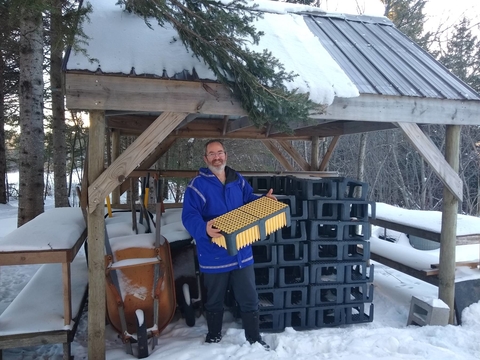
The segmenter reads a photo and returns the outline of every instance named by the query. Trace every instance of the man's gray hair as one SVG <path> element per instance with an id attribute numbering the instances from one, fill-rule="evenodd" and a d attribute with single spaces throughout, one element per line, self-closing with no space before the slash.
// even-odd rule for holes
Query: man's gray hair
<path id="1" fill-rule="evenodd" d="M 204 146 L 204 151 L 205 157 L 207 154 L 207 149 L 208 145 L 212 144 L 213 143 L 217 143 L 221 144 L 223 148 L 225 153 L 226 153 L 226 149 L 224 143 L 219 139 L 211 139 L 213 140 L 209 140 Z"/>

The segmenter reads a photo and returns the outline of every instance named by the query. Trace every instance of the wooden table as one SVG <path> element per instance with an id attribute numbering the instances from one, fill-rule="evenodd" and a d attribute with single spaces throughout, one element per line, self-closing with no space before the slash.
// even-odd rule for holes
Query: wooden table
<path id="1" fill-rule="evenodd" d="M 11 265 L 23 265 L 38 264 L 61 263 L 63 282 L 65 325 L 69 325 L 72 317 L 71 306 L 71 296 L 70 265 L 83 244 L 87 236 L 87 229 L 80 208 L 55 208 L 41 214 L 29 222 L 17 229 L 0 240 L 0 266 Z M 21 242 L 28 237 L 28 245 Z M 58 230 L 58 228 L 71 228 L 68 230 Z M 31 237 L 37 238 L 33 242 Z M 50 228 L 45 224 L 51 224 Z"/>

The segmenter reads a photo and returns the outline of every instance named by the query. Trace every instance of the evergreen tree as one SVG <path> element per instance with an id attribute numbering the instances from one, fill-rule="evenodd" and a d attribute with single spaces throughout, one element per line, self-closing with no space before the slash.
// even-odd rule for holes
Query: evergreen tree
<path id="1" fill-rule="evenodd" d="M 454 26 L 454 29 L 450 37 L 447 42 L 447 47 L 446 52 L 438 58 L 445 66 L 462 80 L 473 87 L 478 91 L 480 91 L 480 42 L 478 38 L 472 34 L 469 18 L 464 17 L 459 23 Z"/>
<path id="2" fill-rule="evenodd" d="M 316 105 L 308 98 L 308 94 L 301 94 L 296 91 L 289 91 L 284 83 L 292 80 L 296 75 L 286 72 L 282 64 L 267 51 L 260 53 L 249 50 L 247 44 L 251 42 L 257 44 L 262 33 L 256 31 L 251 22 L 262 15 L 254 7 L 247 6 L 245 0 L 234 0 L 228 4 L 210 0 L 162 0 L 158 1 L 138 0 L 119 0 L 118 4 L 124 5 L 127 10 L 143 16 L 147 24 L 155 18 L 161 26 L 168 21 L 176 29 L 183 44 L 208 65 L 220 81 L 224 84 L 240 99 L 250 118 L 258 127 L 268 124 L 274 124 L 277 129 L 288 130 L 290 121 L 308 121 L 310 112 L 316 110 Z"/>
<path id="3" fill-rule="evenodd" d="M 464 17 L 455 25 L 452 33 L 447 41 L 446 52 L 440 56 L 439 60 L 451 71 L 462 80 L 474 88 L 478 92 L 480 92 L 480 40 L 472 32 L 469 18 Z M 480 149 L 479 143 L 480 135 L 480 128 L 477 126 L 467 126 L 462 129 L 461 147 L 463 150 L 461 154 L 460 169 L 461 176 L 464 183 L 464 200 L 462 203 L 462 208 L 465 212 L 476 215 L 480 212 Z"/>
<path id="4" fill-rule="evenodd" d="M 424 8 L 428 0 L 381 0 L 385 7 L 384 15 L 390 19 L 400 31 L 406 35 L 419 45 L 425 49 L 427 49 L 432 34 L 430 32 L 424 33 L 424 27 L 425 19 Z"/>
<path id="5" fill-rule="evenodd" d="M 0 203 L 4 204 L 8 202 L 8 197 L 7 180 L 6 176 L 7 172 L 7 155 L 6 144 L 8 137 L 5 128 L 6 124 L 11 117 L 12 112 L 16 111 L 18 107 L 19 66 L 18 61 L 18 26 L 15 28 L 10 12 L 10 0 L 2 0 L 0 3 L 0 19 L 3 19 L 0 23 Z"/>

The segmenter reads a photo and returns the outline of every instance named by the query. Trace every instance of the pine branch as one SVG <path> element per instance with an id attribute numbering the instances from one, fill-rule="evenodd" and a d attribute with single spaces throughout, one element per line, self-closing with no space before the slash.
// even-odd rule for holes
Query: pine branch
<path id="1" fill-rule="evenodd" d="M 291 72 L 287 72 L 281 62 L 268 51 L 258 52 L 249 50 L 248 44 L 258 44 L 263 33 L 257 31 L 251 23 L 262 15 L 253 7 L 247 6 L 245 0 L 233 0 L 229 5 L 210 0 L 119 0 L 117 4 L 124 5 L 126 10 L 143 17 L 147 25 L 154 19 L 162 26 L 168 22 L 177 30 L 180 41 L 198 58 L 206 63 L 220 82 L 227 86 L 241 101 L 253 123 L 258 127 L 271 124 L 280 130 L 291 131 L 288 124 L 293 121 L 309 121 L 309 116 L 312 111 L 316 111 L 320 108 L 308 98 L 308 94 L 301 94 L 297 90 L 291 91 L 286 88 L 285 84 L 292 81 L 297 75 Z"/>

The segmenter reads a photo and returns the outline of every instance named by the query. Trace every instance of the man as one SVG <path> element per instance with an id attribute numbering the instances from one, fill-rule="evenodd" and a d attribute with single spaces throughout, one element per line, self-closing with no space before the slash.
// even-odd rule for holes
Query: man
<path id="1" fill-rule="evenodd" d="M 213 227 L 213 219 L 258 198 L 253 192 L 252 188 L 241 175 L 226 165 L 227 155 L 224 145 L 220 140 L 211 140 L 205 144 L 204 161 L 208 168 L 201 168 L 198 175 L 189 183 L 184 196 L 182 219 L 184 226 L 195 240 L 200 270 L 203 274 L 204 285 L 206 289 L 206 301 L 204 305 L 206 312 L 208 331 L 205 342 L 210 343 L 215 343 L 220 341 L 222 337 L 223 306 L 228 284 L 231 283 L 235 298 L 240 307 L 242 321 L 247 341 L 252 344 L 258 342 L 268 350 L 269 346 L 262 340 L 259 331 L 258 296 L 256 289 L 252 250 L 251 245 L 240 249 L 236 255 L 230 256 L 226 249 L 212 242 L 212 238 L 221 236 L 220 230 Z M 266 196 L 276 200 L 271 189 Z"/>

